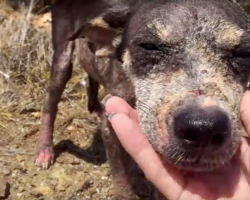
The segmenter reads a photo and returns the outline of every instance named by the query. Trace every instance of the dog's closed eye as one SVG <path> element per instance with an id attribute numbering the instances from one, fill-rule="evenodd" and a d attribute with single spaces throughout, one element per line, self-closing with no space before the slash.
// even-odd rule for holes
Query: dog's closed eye
<path id="1" fill-rule="evenodd" d="M 239 58 L 250 58 L 250 35 L 248 34 L 244 34 L 246 35 L 242 36 L 241 42 L 237 47 L 233 49 L 232 53 L 232 57 Z"/>
<path id="2" fill-rule="evenodd" d="M 232 53 L 232 57 L 241 58 L 250 58 L 250 47 L 245 47 L 247 48 L 241 48 L 235 49 Z"/>
<path id="3" fill-rule="evenodd" d="M 159 46 L 153 43 L 146 42 L 144 43 L 140 43 L 139 46 L 144 49 L 146 50 L 153 51 L 161 51 L 159 47 L 157 47 Z"/>

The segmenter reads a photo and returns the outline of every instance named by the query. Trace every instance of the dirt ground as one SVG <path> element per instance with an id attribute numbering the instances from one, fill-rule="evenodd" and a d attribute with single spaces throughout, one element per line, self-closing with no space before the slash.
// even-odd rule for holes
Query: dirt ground
<path id="1" fill-rule="evenodd" d="M 47 170 L 42 170 L 35 166 L 34 161 L 34 153 L 40 120 L 42 107 L 48 78 L 52 52 L 51 47 L 51 43 L 50 26 L 41 25 L 41 19 L 38 23 L 33 23 L 35 19 L 27 10 L 23 9 L 21 13 L 14 12 L 5 6 L 0 1 L 0 21 L 1 25 L 0 38 L 0 147 L 0 199 L 17 200 L 47 199 L 50 200 L 69 199 L 93 200 L 110 199 L 111 193 L 111 179 L 103 145 L 100 135 L 99 128 L 99 123 L 95 115 L 90 115 L 86 109 L 86 95 L 84 85 L 84 81 L 85 73 L 80 69 L 76 59 L 75 63 L 74 74 L 67 86 L 59 105 L 59 111 L 56 122 L 54 140 L 56 155 L 56 160 L 54 165 Z"/>

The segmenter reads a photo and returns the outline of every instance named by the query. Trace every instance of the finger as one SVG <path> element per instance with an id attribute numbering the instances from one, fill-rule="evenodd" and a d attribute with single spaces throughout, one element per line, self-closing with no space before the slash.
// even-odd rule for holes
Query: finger
<path id="1" fill-rule="evenodd" d="M 104 97 L 101 103 L 105 108 L 105 112 L 106 110 L 107 114 L 114 113 L 122 113 L 128 116 L 132 119 L 138 122 L 139 122 L 138 115 L 137 111 L 133 109 L 130 105 L 121 98 L 119 97 L 108 95 Z"/>
<path id="2" fill-rule="evenodd" d="M 141 132 L 138 124 L 127 116 L 121 113 L 117 113 L 108 118 L 110 122 L 111 122 L 112 126 L 125 150 L 128 152 L 143 171 L 148 179 L 169 199 L 177 200 L 181 196 L 182 188 L 180 185 L 183 185 L 182 179 L 181 179 L 179 174 L 169 174 L 165 167 L 160 160 L 158 156 L 142 133 Z"/>
<path id="3" fill-rule="evenodd" d="M 250 109 L 249 105 L 250 101 L 250 92 L 248 89 L 244 94 L 242 99 L 241 102 L 241 106 L 240 110 L 241 114 L 241 118 L 243 123 L 243 125 L 249 137 L 250 135 Z"/>
<path id="4" fill-rule="evenodd" d="M 243 172 L 247 175 L 246 176 L 250 178 L 250 153 L 250 149 L 248 141 L 247 142 L 246 138 L 242 138 L 241 143 L 240 155 L 241 157 L 240 156 L 241 159 Z"/>
<path id="5" fill-rule="evenodd" d="M 248 90 L 246 90 L 243 96 L 241 101 L 241 105 L 240 109 L 241 117 L 242 122 L 245 129 L 245 132 L 248 137 L 242 138 L 241 151 L 241 159 L 243 166 L 243 170 L 245 174 L 249 177 L 250 173 L 250 149 L 249 145 L 250 127 L 250 109 L 249 105 L 250 101 L 250 91 Z"/>

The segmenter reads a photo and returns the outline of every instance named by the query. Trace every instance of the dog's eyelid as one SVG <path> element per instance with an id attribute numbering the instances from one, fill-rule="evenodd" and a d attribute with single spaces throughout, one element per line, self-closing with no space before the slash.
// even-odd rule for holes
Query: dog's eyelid
<path id="1" fill-rule="evenodd" d="M 246 33 L 241 37 L 241 41 L 239 45 L 235 46 L 234 50 L 233 48 L 232 51 L 232 56 L 235 57 L 240 57 L 244 58 L 245 57 L 250 58 L 250 35 L 247 33 Z"/>
<path id="2" fill-rule="evenodd" d="M 243 47 L 237 48 L 232 51 L 232 57 L 240 57 L 245 58 L 243 57 L 250 58 L 250 44 L 249 47 Z"/>
<path id="3" fill-rule="evenodd" d="M 143 43 L 139 43 L 139 46 L 145 49 L 150 50 L 160 50 L 159 45 L 155 44 L 157 43 L 149 42 L 141 42 Z"/>
<path id="4" fill-rule="evenodd" d="M 160 43 L 162 42 L 152 41 L 143 40 L 135 42 L 134 43 L 134 44 L 144 49 L 149 50 L 161 51 L 164 52 L 166 48 L 170 48 L 171 46 L 166 44 Z"/>
<path id="5" fill-rule="evenodd" d="M 223 57 L 228 58 L 250 58 L 250 46 L 246 45 L 244 46 L 239 46 L 233 49 L 221 49 L 220 47 L 220 51 L 224 52 L 222 53 Z"/>

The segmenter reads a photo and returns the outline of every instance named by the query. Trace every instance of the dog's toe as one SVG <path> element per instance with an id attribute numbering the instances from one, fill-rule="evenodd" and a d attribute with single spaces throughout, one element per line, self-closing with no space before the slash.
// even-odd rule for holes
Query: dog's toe
<path id="1" fill-rule="evenodd" d="M 44 150 L 40 150 L 37 154 L 35 158 L 35 164 L 40 167 L 42 167 L 43 170 L 45 170 L 49 168 L 49 166 L 53 165 L 54 157 L 54 152 L 50 149 L 42 149 Z"/>

